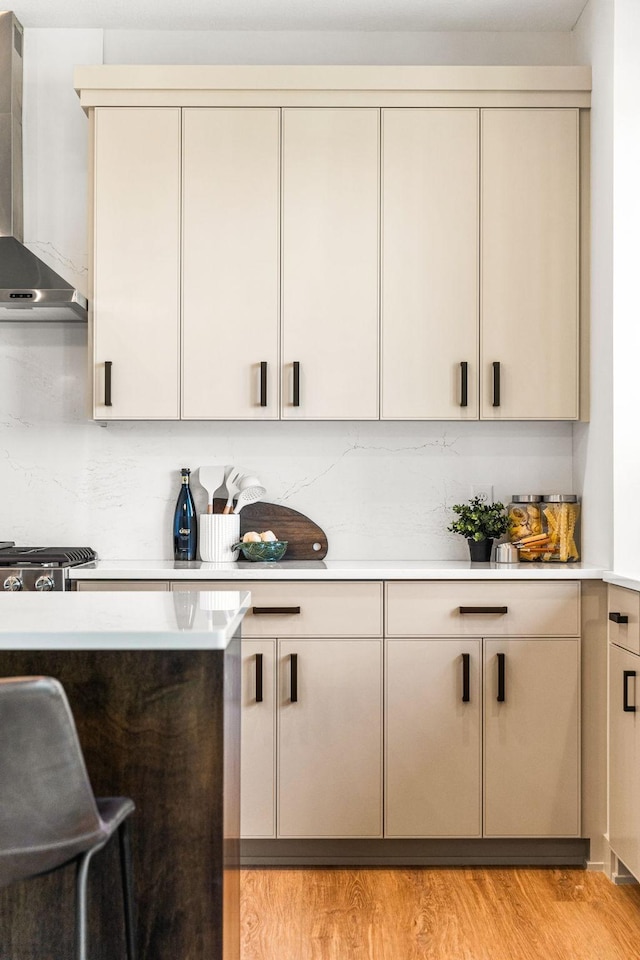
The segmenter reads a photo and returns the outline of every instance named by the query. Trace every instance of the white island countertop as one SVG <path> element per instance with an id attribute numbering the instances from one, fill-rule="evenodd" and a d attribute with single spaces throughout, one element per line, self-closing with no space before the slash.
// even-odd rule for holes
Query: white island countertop
<path id="1" fill-rule="evenodd" d="M 68 591 L 52 593 L 10 593 L 2 597 L 0 604 L 0 649 L 43 650 L 136 650 L 141 649 L 224 650 L 240 625 L 249 605 L 250 594 L 238 591 L 138 592 L 112 591 L 105 593 Z"/>
<path id="2" fill-rule="evenodd" d="M 602 579 L 603 568 L 581 563 L 515 563 L 511 564 L 475 563 L 468 561 L 383 561 L 379 560 L 325 561 L 301 561 L 213 563 L 199 561 L 183 562 L 156 560 L 110 560 L 101 561 L 70 569 L 71 580 L 190 580 L 194 581 L 237 580 L 316 580 L 320 581 L 353 580 L 565 580 Z"/>

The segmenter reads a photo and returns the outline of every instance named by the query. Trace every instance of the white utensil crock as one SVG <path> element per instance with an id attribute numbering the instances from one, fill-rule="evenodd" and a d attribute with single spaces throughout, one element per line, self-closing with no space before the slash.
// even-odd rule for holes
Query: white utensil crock
<path id="1" fill-rule="evenodd" d="M 206 562 L 226 562 L 238 560 L 239 551 L 234 551 L 230 548 L 240 540 L 240 519 L 239 515 L 206 514 L 199 517 L 200 527 L 199 531 L 200 539 L 200 558 Z"/>

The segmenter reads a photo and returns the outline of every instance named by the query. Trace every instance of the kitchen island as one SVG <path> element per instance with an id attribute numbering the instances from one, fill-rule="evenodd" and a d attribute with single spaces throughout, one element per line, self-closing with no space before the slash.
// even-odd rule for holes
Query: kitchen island
<path id="1" fill-rule="evenodd" d="M 0 676 L 49 674 L 63 682 L 74 714 L 92 785 L 97 796 L 127 795 L 137 803 L 133 820 L 139 956 L 162 960 L 239 960 L 238 877 L 240 708 L 240 627 L 250 596 L 240 591 L 206 591 L 197 593 L 19 594 L 4 596 L 0 621 Z M 73 868 L 0 891 L 0 956 L 17 960 L 33 960 L 37 956 L 65 960 L 73 955 Z M 124 954 L 116 844 L 109 844 L 93 861 L 89 883 L 89 940 L 92 960 L 108 960 Z"/>

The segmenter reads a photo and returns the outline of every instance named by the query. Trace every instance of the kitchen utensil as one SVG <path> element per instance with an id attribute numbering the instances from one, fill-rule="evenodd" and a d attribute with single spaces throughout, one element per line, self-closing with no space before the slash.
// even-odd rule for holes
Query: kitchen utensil
<path id="1" fill-rule="evenodd" d="M 241 478 L 239 483 L 240 491 L 235 508 L 234 513 L 239 514 L 243 507 L 251 503 L 254 503 L 263 498 L 266 492 L 266 488 L 261 485 L 259 479 L 254 476 L 246 476 Z"/>
<path id="2" fill-rule="evenodd" d="M 280 560 L 287 551 L 288 541 L 268 541 L 266 542 L 242 542 L 235 544 L 233 548 L 241 550 L 245 559 L 251 561 L 274 562 Z"/>
<path id="3" fill-rule="evenodd" d="M 239 469 L 233 466 L 225 467 L 225 485 L 228 496 L 225 506 L 223 510 L 223 514 L 231 514 L 233 507 L 233 501 L 236 495 L 239 491 L 239 481 L 241 477 L 241 473 Z"/>
<path id="4" fill-rule="evenodd" d="M 513 563 L 518 562 L 519 558 L 518 548 L 514 544 L 508 543 L 502 543 L 497 546 L 495 560 L 498 563 Z"/>
<path id="5" fill-rule="evenodd" d="M 203 561 L 216 563 L 234 561 L 238 559 L 238 551 L 236 545 L 240 535 L 239 531 L 240 523 L 239 517 L 232 514 L 226 516 L 219 514 L 214 515 L 205 515 L 201 516 L 200 537 L 200 557 Z"/>
<path id="6" fill-rule="evenodd" d="M 288 546 L 286 560 L 322 561 L 326 557 L 328 550 L 327 536 L 323 529 L 303 514 L 286 506 L 264 501 L 260 501 L 246 506 L 239 515 L 241 536 L 252 530 L 260 532 L 268 530 L 272 530 L 280 541 L 288 541 Z M 221 511 L 225 501 L 215 498 L 215 509 Z"/>
<path id="7" fill-rule="evenodd" d="M 224 476 L 224 468 L 221 466 L 201 466 L 198 470 L 198 480 L 200 484 L 207 492 L 207 508 L 206 512 L 209 514 L 213 513 L 213 500 L 215 491 L 220 487 L 223 482 Z"/>

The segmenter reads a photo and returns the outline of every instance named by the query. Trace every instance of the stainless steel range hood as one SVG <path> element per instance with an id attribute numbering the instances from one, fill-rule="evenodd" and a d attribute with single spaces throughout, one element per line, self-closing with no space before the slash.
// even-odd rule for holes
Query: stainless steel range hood
<path id="1" fill-rule="evenodd" d="M 0 321 L 87 321 L 87 301 L 78 291 L 23 245 L 22 81 L 23 73 L 22 55 L 23 29 L 12 12 L 0 12 Z"/>

